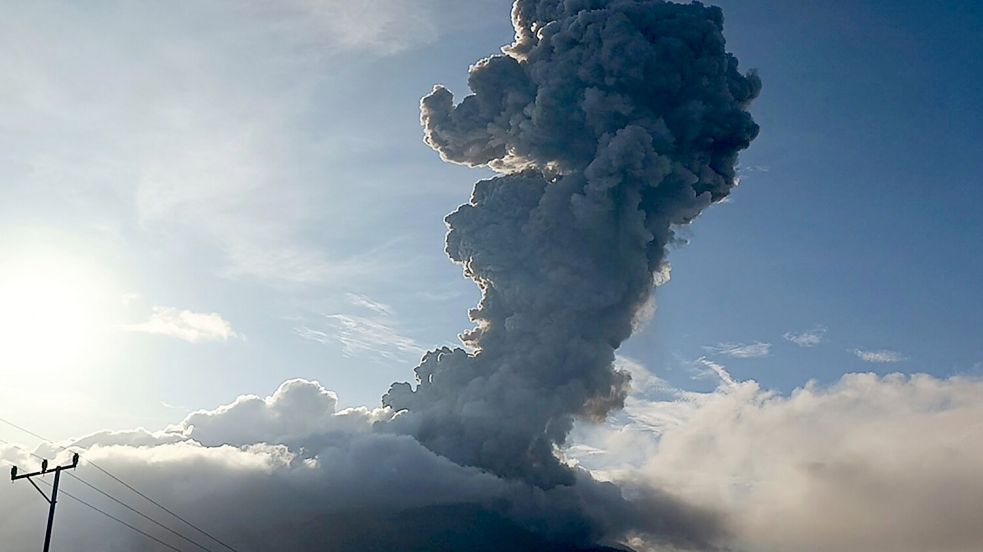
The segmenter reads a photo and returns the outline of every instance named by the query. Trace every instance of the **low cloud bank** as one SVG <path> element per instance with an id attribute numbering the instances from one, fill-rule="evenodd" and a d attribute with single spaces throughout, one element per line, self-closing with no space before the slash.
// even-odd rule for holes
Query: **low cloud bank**
<path id="1" fill-rule="evenodd" d="M 983 383 L 975 379 L 850 373 L 829 388 L 810 384 L 785 397 L 765 390 L 753 382 L 737 382 L 707 394 L 675 390 L 636 364 L 620 364 L 637 376 L 624 414 L 605 425 L 580 424 L 564 454 L 577 467 L 577 484 L 547 490 L 457 464 L 428 450 L 412 437 L 382 431 L 393 414 L 389 409 L 336 409 L 337 397 L 318 383 L 293 379 L 266 398 L 246 396 L 213 410 L 195 412 L 163 431 L 102 432 L 64 444 L 83 449 L 83 464 L 77 475 L 164 521 L 167 517 L 85 463 L 93 461 L 242 551 L 280 549 L 303 551 L 385 550 L 584 550 L 577 543 L 604 539 L 597 526 L 641 552 L 680 550 L 896 552 L 972 552 L 983 543 L 979 514 L 983 498 L 983 479 L 978 477 L 983 443 Z M 65 497 L 58 511 L 56 542 L 66 552 L 101 550 L 151 551 L 163 549 Z M 13 549 L 30 549 L 43 531 L 46 505 L 27 485 L 10 485 L 0 493 L 0 538 Z M 180 546 L 183 542 L 117 507 L 69 476 L 62 485 L 68 493 L 116 513 L 158 537 Z M 0 459 L 27 468 L 39 462 L 14 446 L 0 445 Z M 208 540 L 172 520 L 168 524 L 205 545 Z M 60 451 L 44 445 L 35 452 L 54 459 Z"/>
<path id="2" fill-rule="evenodd" d="M 601 550 L 580 545 L 601 540 L 605 535 L 628 534 L 640 526 L 683 544 L 701 542 L 702 534 L 717 521 L 711 513 L 681 504 L 665 493 L 640 489 L 628 500 L 617 486 L 595 480 L 584 470 L 577 471 L 577 484 L 547 490 L 457 464 L 428 450 L 413 437 L 390 433 L 378 422 L 394 418 L 391 409 L 336 409 L 337 397 L 315 382 L 290 380 L 269 397 L 244 396 L 215 410 L 193 412 L 181 422 L 161 431 L 104 431 L 62 445 L 83 451 L 84 462 L 77 475 L 163 521 L 168 517 L 131 494 L 85 462 L 96 463 L 240 550 L 503 550 Z M 67 551 L 118 550 L 157 550 L 150 541 L 103 518 L 66 497 L 58 518 L 59 549 Z M 46 504 L 24 484 L 0 495 L 0 510 L 11 513 L 0 525 L 0 536 L 16 550 L 34 546 Z M 62 488 L 76 497 L 106 507 L 106 499 L 69 476 Z M 0 445 L 0 460 L 27 468 L 39 462 L 21 449 Z M 182 542 L 137 518 L 127 520 L 178 546 Z M 66 456 L 58 447 L 44 445 L 35 452 L 50 459 Z M 206 545 L 208 540 L 170 520 L 168 524 Z M 640 518 L 641 506 L 655 516 Z"/>
<path id="3" fill-rule="evenodd" d="M 979 477 L 983 448 L 983 381 L 957 377 L 941 380 L 927 375 L 847 374 L 829 388 L 810 383 L 786 397 L 765 390 L 753 381 L 721 386 L 716 392 L 704 394 L 673 390 L 651 376 L 641 394 L 629 401 L 624 417 L 616 424 L 578 428 L 584 447 L 570 452 L 598 476 L 665 489 L 689 503 L 714 510 L 726 519 L 731 549 L 744 551 L 857 552 L 888 550 L 899 552 L 972 552 L 983 547 L 983 478 Z M 647 400 L 645 396 L 672 395 L 668 400 Z M 640 550 L 660 550 L 641 545 Z"/>

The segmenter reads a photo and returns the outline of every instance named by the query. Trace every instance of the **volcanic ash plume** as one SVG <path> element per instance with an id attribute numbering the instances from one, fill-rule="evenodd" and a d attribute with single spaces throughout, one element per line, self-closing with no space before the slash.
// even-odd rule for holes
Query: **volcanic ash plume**
<path id="1" fill-rule="evenodd" d="M 673 238 L 673 226 L 690 223 L 709 205 L 726 197 L 734 186 L 737 153 L 748 146 L 759 130 L 746 109 L 761 87 L 756 75 L 739 73 L 737 59 L 725 51 L 720 8 L 646 0 L 516 0 L 512 15 L 517 38 L 499 54 L 473 65 L 468 82 L 473 93 L 455 106 L 451 92 L 439 85 L 421 101 L 426 142 L 450 162 L 491 167 L 503 176 L 477 183 L 470 202 L 448 216 L 447 253 L 483 291 L 479 306 L 470 313 L 476 327 L 462 337 L 471 351 L 446 348 L 428 353 L 416 370 L 417 384 L 394 383 L 383 403 L 402 413 L 389 424 L 398 430 L 411 433 L 428 448 L 455 461 L 547 488 L 573 484 L 576 475 L 555 456 L 577 417 L 599 419 L 623 405 L 630 377 L 612 368 L 616 349 L 632 333 L 633 321 L 654 287 L 655 275 L 666 270 L 666 246 Z"/>

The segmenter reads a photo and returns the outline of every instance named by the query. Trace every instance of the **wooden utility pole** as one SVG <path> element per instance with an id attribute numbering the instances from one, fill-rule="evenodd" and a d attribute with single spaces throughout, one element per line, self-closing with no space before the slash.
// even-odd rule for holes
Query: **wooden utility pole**
<path id="1" fill-rule="evenodd" d="M 24 474 L 18 474 L 18 469 L 15 465 L 11 470 L 11 480 L 14 481 L 25 479 L 42 495 L 49 504 L 49 511 L 46 531 L 43 552 L 49 552 L 50 545 L 53 527 L 54 517 L 60 480 L 60 475 L 62 471 L 77 468 L 79 460 L 79 456 L 76 452 L 73 456 L 71 464 L 48 469 L 48 461 L 43 459 L 41 470 L 37 472 Z M 49 474 L 54 472 L 54 479 L 50 499 L 31 478 Z"/>

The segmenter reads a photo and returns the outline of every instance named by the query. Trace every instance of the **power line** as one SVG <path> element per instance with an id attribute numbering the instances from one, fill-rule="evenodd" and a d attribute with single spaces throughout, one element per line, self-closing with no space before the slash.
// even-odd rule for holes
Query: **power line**
<path id="1" fill-rule="evenodd" d="M 185 551 L 157 538 L 150 534 L 112 515 L 63 490 L 62 494 L 95 511 L 109 518 L 142 535 L 147 538 L 156 542 L 167 548 L 176 552 L 185 552 Z M 50 486 L 46 481 L 40 480 L 44 484 Z"/>
<path id="2" fill-rule="evenodd" d="M 235 549 L 181 516 L 169 509 L 158 502 L 102 468 L 90 460 L 89 463 L 98 470 L 141 497 L 155 505 L 162 510 L 196 530 L 232 552 L 239 552 Z"/>
<path id="3" fill-rule="evenodd" d="M 171 510 L 111 473 L 94 462 L 90 460 L 85 460 L 88 464 L 136 494 L 215 542 L 232 552 L 239 552 L 239 551 L 183 517 Z M 0 417 L 0 422 L 23 432 L 64 451 L 70 451 L 67 447 L 62 446 L 38 434 L 10 421 Z M 188 539 L 184 539 L 200 547 L 197 543 Z"/>
<path id="4" fill-rule="evenodd" d="M 4 423 L 12 427 L 32 436 L 48 443 L 55 444 L 50 441 L 39 435 L 29 430 L 2 418 L 0 418 L 0 422 Z"/>
<path id="5" fill-rule="evenodd" d="M 210 552 L 210 549 L 188 538 L 176 531 L 132 507 L 121 500 L 98 488 L 82 478 L 72 473 L 67 474 L 93 490 L 142 517 L 147 520 L 156 525 L 203 550 Z M 44 458 L 22 447 L 0 439 L 0 443 L 9 445 L 25 453 L 40 459 L 44 461 Z M 66 490 L 61 493 L 70 496 L 74 499 L 79 500 L 79 498 L 69 495 Z M 16 467 L 13 463 L 0 458 L 3 462 Z"/>
<path id="6" fill-rule="evenodd" d="M 28 473 L 20 474 L 17 465 L 11 469 L 11 481 L 27 480 L 42 496 L 49 505 L 49 509 L 45 535 L 43 549 L 44 552 L 49 552 L 53 531 L 55 514 L 62 471 L 77 469 L 79 461 L 79 454 L 75 453 L 72 458 L 71 464 L 60 465 L 50 469 L 48 460 L 43 460 L 40 471 Z M 54 482 L 50 484 L 51 490 L 50 497 L 43 492 L 32 479 L 38 477 L 43 477 L 50 473 L 54 473 Z"/>
<path id="7" fill-rule="evenodd" d="M 69 475 L 91 489 L 156 525 L 189 543 L 207 552 L 211 552 L 210 549 L 192 540 L 162 523 L 139 511 L 115 497 L 91 484 L 80 477 L 70 473 Z"/>

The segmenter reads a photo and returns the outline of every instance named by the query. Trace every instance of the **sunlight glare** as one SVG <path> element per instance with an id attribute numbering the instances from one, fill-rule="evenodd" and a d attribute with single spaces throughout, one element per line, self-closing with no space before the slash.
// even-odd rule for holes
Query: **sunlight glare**
<path id="1" fill-rule="evenodd" d="M 85 261 L 63 254 L 34 254 L 25 256 L 19 255 L 0 260 L 0 374 L 5 378 L 50 375 L 63 375 L 74 367 L 80 367 L 92 360 L 107 326 L 103 302 L 108 295 L 107 283 L 98 270 Z"/>

